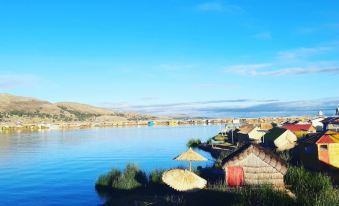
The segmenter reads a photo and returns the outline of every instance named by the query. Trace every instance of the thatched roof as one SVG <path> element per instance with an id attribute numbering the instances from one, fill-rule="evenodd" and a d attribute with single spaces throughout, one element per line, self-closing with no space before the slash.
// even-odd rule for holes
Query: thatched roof
<path id="1" fill-rule="evenodd" d="M 191 172 L 187 170 L 179 169 L 175 169 L 164 172 L 162 178 L 163 182 L 167 184 L 169 186 L 178 191 L 192 191 L 200 189 L 202 189 L 206 186 L 207 182 L 206 180 Z"/>
<path id="2" fill-rule="evenodd" d="M 247 134 L 251 132 L 255 127 L 254 125 L 247 125 L 243 126 L 239 128 L 239 132 L 237 133 L 246 134 Z"/>
<path id="3" fill-rule="evenodd" d="M 265 130 L 269 130 L 273 128 L 273 127 L 272 123 L 261 123 L 260 125 L 260 129 Z"/>
<path id="4" fill-rule="evenodd" d="M 285 128 L 276 127 L 272 128 L 271 131 L 270 129 L 266 135 L 265 133 L 265 140 L 269 140 L 273 141 L 283 134 L 287 129 Z"/>
<path id="5" fill-rule="evenodd" d="M 189 150 L 183 153 L 175 158 L 174 158 L 175 160 L 184 161 L 207 161 L 207 159 L 201 155 L 196 152 L 191 149 L 193 148 L 189 148 Z"/>
<path id="6" fill-rule="evenodd" d="M 277 155 L 273 152 L 267 149 L 262 147 L 257 144 L 250 143 L 244 145 L 232 153 L 223 160 L 223 168 L 228 167 L 226 166 L 231 166 L 238 163 L 244 159 L 251 154 L 253 154 L 260 158 L 261 160 L 277 170 L 279 172 L 284 175 L 287 171 L 287 163 Z"/>

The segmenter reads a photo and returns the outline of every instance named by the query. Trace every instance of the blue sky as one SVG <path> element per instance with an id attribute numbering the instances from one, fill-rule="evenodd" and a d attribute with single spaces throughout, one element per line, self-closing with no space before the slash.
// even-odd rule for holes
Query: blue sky
<path id="1" fill-rule="evenodd" d="M 62 101 L 75 101 L 122 110 L 129 110 L 161 114 L 188 114 L 213 116 L 226 115 L 222 111 L 231 115 L 245 108 L 261 108 L 284 104 L 293 107 L 308 105 L 314 110 L 322 109 L 339 104 L 338 82 L 339 78 L 339 2 L 335 0 L 321 1 L 310 0 L 286 1 L 243 0 L 235 1 L 166 0 L 160 1 L 132 0 L 110 1 L 68 0 L 34 1 L 0 0 L 0 91 L 17 95 L 31 96 L 55 102 Z"/>

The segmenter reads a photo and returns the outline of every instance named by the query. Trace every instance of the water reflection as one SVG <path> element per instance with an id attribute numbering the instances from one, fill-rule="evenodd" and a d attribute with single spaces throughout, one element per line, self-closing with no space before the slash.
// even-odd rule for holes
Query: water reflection
<path id="1" fill-rule="evenodd" d="M 191 138 L 200 138 L 204 140 L 212 136 L 221 129 L 222 125 L 212 125 L 208 126 L 153 127 L 129 128 L 110 128 L 61 131 L 53 131 L 33 133 L 0 134 L 0 194 L 6 198 L 0 204 L 31 205 L 39 205 L 43 204 L 54 205 L 77 205 L 81 204 L 92 205 L 103 202 L 96 194 L 94 190 L 94 184 L 97 176 L 107 171 L 113 167 L 122 168 L 129 162 L 134 162 L 145 171 L 149 171 L 155 168 L 170 168 L 180 166 L 187 167 L 186 163 L 171 160 L 186 149 L 186 142 Z M 194 166 L 208 164 L 212 162 L 205 163 L 195 163 Z M 212 159 L 208 154 L 198 151 L 206 157 Z"/>

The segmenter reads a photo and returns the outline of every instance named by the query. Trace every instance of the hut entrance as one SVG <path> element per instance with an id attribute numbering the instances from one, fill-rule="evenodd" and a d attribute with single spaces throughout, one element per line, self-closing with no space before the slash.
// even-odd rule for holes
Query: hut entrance
<path id="1" fill-rule="evenodd" d="M 329 162 L 328 146 L 327 145 L 320 145 L 319 155 L 319 159 L 324 162 L 326 163 L 330 163 Z"/>
<path id="2" fill-rule="evenodd" d="M 227 177 L 226 178 L 228 186 L 234 187 L 241 186 L 244 184 L 244 172 L 242 167 L 236 166 L 230 166 L 228 167 L 227 168 L 227 174 L 226 172 Z"/>

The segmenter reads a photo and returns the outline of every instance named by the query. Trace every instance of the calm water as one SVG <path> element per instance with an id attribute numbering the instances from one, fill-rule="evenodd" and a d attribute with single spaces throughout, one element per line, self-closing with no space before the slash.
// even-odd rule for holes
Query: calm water
<path id="1" fill-rule="evenodd" d="M 156 168 L 170 168 L 180 166 L 187 166 L 187 162 L 180 162 L 172 160 L 176 155 L 186 150 L 185 144 L 189 138 L 200 138 L 204 140 L 218 132 L 223 127 L 220 125 L 205 126 L 159 127 L 94 129 L 63 131 L 54 131 L 39 133 L 11 134 L 11 135 L 0 134 L 0 205 L 98 205 L 104 201 L 95 192 L 94 185 L 97 177 L 113 167 L 123 168 L 128 162 L 133 162 L 146 171 Z M 212 159 L 206 152 L 198 151 L 207 158 Z M 194 164 L 203 166 L 211 162 Z"/>

